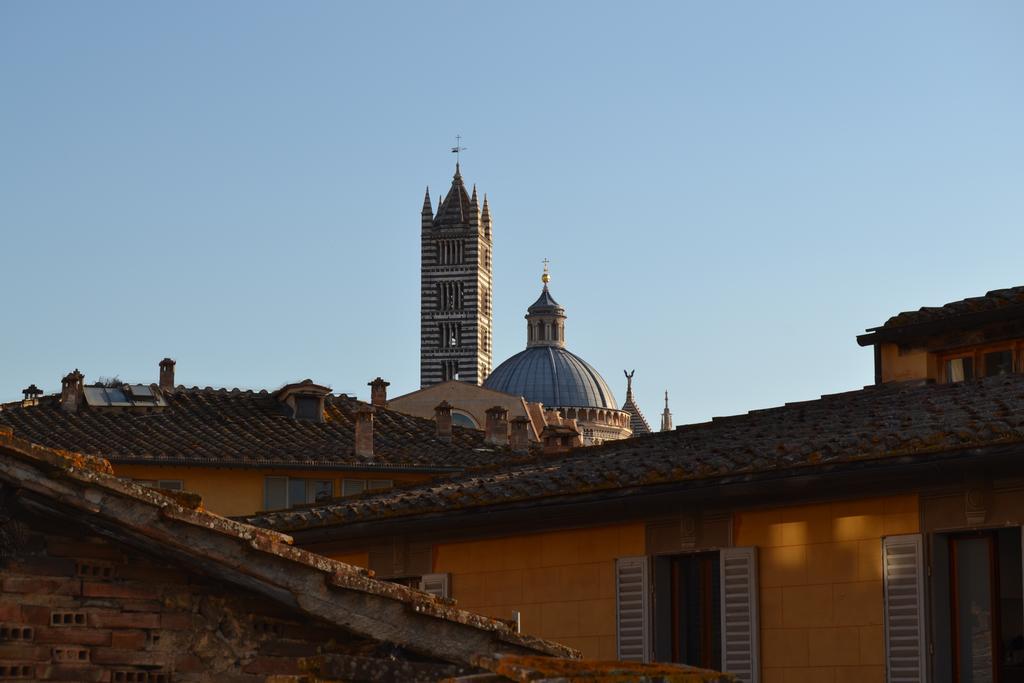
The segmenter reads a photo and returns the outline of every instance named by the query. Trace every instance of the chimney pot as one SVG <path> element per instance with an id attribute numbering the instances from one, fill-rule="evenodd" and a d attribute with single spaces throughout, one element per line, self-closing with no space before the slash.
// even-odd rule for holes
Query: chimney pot
<path id="1" fill-rule="evenodd" d="M 492 445 L 501 446 L 505 446 L 509 445 L 507 409 L 498 405 L 486 410 L 485 442 Z"/>
<path id="2" fill-rule="evenodd" d="M 444 441 L 452 441 L 452 406 L 445 400 L 444 400 L 435 407 L 435 419 L 438 438 Z"/>
<path id="3" fill-rule="evenodd" d="M 159 389 L 164 392 L 173 392 L 175 387 L 175 368 L 176 362 L 169 358 L 165 358 L 159 362 Z"/>
<path id="4" fill-rule="evenodd" d="M 529 433 L 530 427 L 530 419 L 524 416 L 519 416 L 510 421 L 511 431 L 510 445 L 514 453 L 528 453 L 530 445 Z"/>
<path id="5" fill-rule="evenodd" d="M 371 404 L 376 407 L 385 407 L 387 403 L 387 388 L 390 384 L 379 376 L 367 384 L 371 387 Z"/>
<path id="6" fill-rule="evenodd" d="M 76 413 L 81 409 L 84 402 L 84 395 L 83 384 L 84 376 L 77 368 L 62 379 L 61 407 L 67 412 Z"/>
<path id="7" fill-rule="evenodd" d="M 355 419 L 355 451 L 357 456 L 362 457 L 373 457 L 374 453 L 373 437 L 374 427 L 374 409 L 372 406 L 363 404 L 356 412 Z"/>

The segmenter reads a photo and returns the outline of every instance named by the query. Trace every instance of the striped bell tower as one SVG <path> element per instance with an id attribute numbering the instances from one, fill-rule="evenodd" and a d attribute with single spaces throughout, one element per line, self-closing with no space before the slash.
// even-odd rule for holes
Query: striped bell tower
<path id="1" fill-rule="evenodd" d="M 450 189 L 439 205 L 437 213 L 433 214 L 428 187 L 421 215 L 421 388 L 452 379 L 480 385 L 492 370 L 492 223 L 486 194 L 479 208 L 475 184 L 470 195 L 467 191 L 457 162 Z"/>

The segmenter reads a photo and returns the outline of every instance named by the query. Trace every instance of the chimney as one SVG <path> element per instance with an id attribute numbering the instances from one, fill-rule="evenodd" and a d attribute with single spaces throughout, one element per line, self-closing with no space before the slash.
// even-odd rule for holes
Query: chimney
<path id="1" fill-rule="evenodd" d="M 530 429 L 530 419 L 524 416 L 519 416 L 510 421 L 511 429 L 511 447 L 513 452 L 523 454 L 528 453 L 530 445 L 529 431 Z"/>
<path id="2" fill-rule="evenodd" d="M 165 358 L 159 362 L 159 389 L 164 392 L 173 392 L 175 385 L 174 369 L 177 362 L 169 358 Z"/>
<path id="3" fill-rule="evenodd" d="M 359 407 L 356 413 L 355 422 L 355 452 L 358 457 L 371 457 L 374 455 L 373 438 L 374 407 L 364 404 Z"/>
<path id="4" fill-rule="evenodd" d="M 371 388 L 371 405 L 378 407 L 386 407 L 387 401 L 387 387 L 391 384 L 379 377 L 368 383 Z"/>
<path id="5" fill-rule="evenodd" d="M 438 438 L 444 441 L 452 441 L 452 406 L 444 400 L 434 408 L 434 412 Z"/>
<path id="6" fill-rule="evenodd" d="M 85 376 L 76 369 L 64 377 L 62 381 L 61 406 L 66 412 L 77 413 L 83 405 L 84 400 L 83 381 Z"/>
<path id="7" fill-rule="evenodd" d="M 500 406 L 495 406 L 486 410 L 485 442 L 492 445 L 503 446 L 508 446 L 508 432 L 507 409 Z"/>

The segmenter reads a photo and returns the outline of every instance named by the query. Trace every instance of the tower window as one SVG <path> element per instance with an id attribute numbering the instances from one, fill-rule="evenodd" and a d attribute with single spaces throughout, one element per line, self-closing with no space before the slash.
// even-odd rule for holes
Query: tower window
<path id="1" fill-rule="evenodd" d="M 458 360 L 446 360 L 442 362 L 442 381 L 457 380 L 459 379 L 459 375 Z"/>
<path id="2" fill-rule="evenodd" d="M 461 240 L 454 240 L 449 239 L 437 241 L 436 245 L 437 255 L 437 262 L 442 265 L 456 265 L 464 263 L 464 242 Z"/>

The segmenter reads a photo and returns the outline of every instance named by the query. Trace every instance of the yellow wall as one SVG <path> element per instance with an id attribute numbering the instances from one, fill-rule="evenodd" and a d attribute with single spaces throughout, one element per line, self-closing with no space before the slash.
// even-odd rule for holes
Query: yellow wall
<path id="1" fill-rule="evenodd" d="M 759 545 L 761 656 L 764 683 L 791 683 L 810 680 L 819 683 L 881 683 L 884 679 L 883 598 L 882 585 L 881 538 L 886 535 L 916 533 L 920 529 L 917 495 L 787 508 L 737 514 L 735 520 L 735 545 L 740 546 Z"/>
<path id="2" fill-rule="evenodd" d="M 324 554 L 330 558 L 342 562 L 364 568 L 369 567 L 369 552 L 339 552 L 335 553 L 329 552 Z"/>
<path id="3" fill-rule="evenodd" d="M 334 479 L 334 495 L 340 495 L 340 480 L 344 478 L 361 479 L 391 479 L 396 484 L 429 479 L 428 475 L 412 474 L 402 474 L 400 479 L 387 473 L 365 472 L 312 471 L 279 469 L 235 469 L 200 467 L 182 467 L 127 465 L 115 465 L 115 474 L 133 479 L 148 480 L 181 480 L 185 489 L 201 495 L 206 509 L 224 516 L 251 515 L 263 508 L 264 494 L 264 478 L 268 476 L 284 476 L 315 479 Z"/>
<path id="4" fill-rule="evenodd" d="M 898 345 L 891 343 L 881 344 L 882 382 L 903 381 L 926 379 L 937 379 L 937 365 L 934 354 L 930 354 L 923 349 L 900 352 Z"/>
<path id="5" fill-rule="evenodd" d="M 616 611 L 614 569 L 616 557 L 644 555 L 645 533 L 643 523 L 517 536 L 499 539 L 442 544 L 435 547 L 434 572 L 451 572 L 453 596 L 461 607 L 501 619 L 511 619 L 514 610 L 520 611 L 524 633 L 554 640 L 578 649 L 588 658 L 616 659 Z"/>

